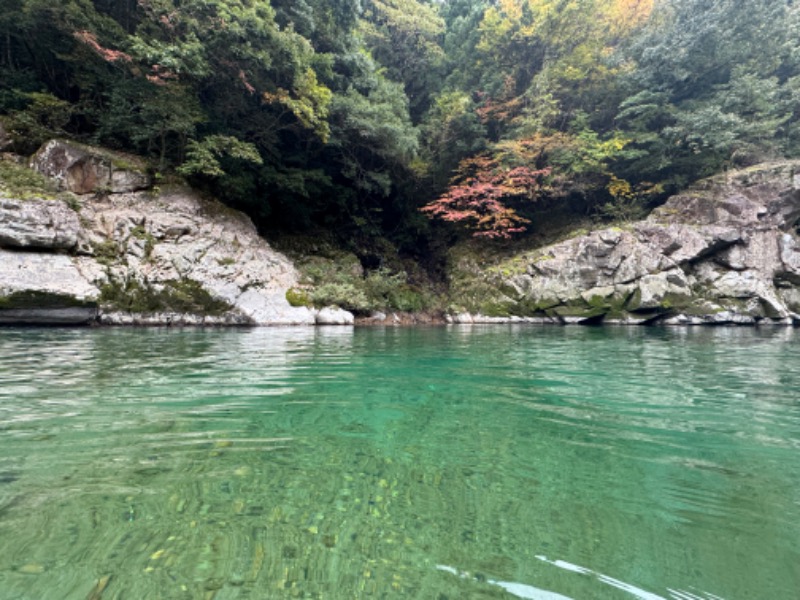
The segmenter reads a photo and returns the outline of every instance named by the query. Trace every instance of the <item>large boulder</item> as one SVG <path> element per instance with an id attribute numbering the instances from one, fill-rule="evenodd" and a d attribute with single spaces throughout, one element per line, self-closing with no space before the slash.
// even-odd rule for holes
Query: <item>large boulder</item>
<path id="1" fill-rule="evenodd" d="M 558 318 L 562 322 L 589 322 L 648 323 L 663 321 L 674 323 L 798 323 L 800 263 L 800 162 L 786 162 L 757 166 L 702 181 L 681 194 L 672 197 L 645 220 L 620 227 L 594 231 L 517 257 L 493 270 L 496 289 L 500 290 L 496 303 L 512 315 Z"/>
<path id="2" fill-rule="evenodd" d="M 348 311 L 342 309 L 334 306 L 332 307 L 325 307 L 316 312 L 315 321 L 317 325 L 353 325 L 355 321 L 354 315 Z"/>
<path id="3" fill-rule="evenodd" d="M 153 298 L 168 306 L 182 306 L 181 297 L 189 295 L 198 312 L 211 316 L 229 312 L 243 316 L 244 322 L 259 325 L 296 324 L 315 324 L 314 313 L 306 307 L 292 307 L 286 299 L 286 291 L 298 284 L 299 275 L 290 261 L 272 248 L 259 235 L 248 217 L 215 201 L 202 198 L 188 188 L 172 188 L 156 196 L 144 193 L 118 194 L 85 202 L 81 210 L 81 218 L 84 228 L 81 243 L 84 254 L 75 258 L 75 263 L 86 279 L 104 289 L 107 297 L 121 298 L 116 308 L 126 310 L 125 300 L 131 300 L 130 310 L 142 311 Z M 136 306 L 136 297 L 142 299 L 141 306 Z"/>
<path id="4" fill-rule="evenodd" d="M 148 189 L 153 184 L 144 161 L 133 156 L 61 140 L 50 140 L 31 158 L 31 165 L 35 170 L 57 182 L 60 188 L 80 195 L 92 193 L 123 193 Z"/>

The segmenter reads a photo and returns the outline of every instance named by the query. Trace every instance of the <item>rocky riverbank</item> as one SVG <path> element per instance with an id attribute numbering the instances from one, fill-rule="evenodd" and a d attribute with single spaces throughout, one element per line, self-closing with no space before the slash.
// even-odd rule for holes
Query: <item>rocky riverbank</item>
<path id="1" fill-rule="evenodd" d="M 137 158 L 61 141 L 48 142 L 30 161 L 31 171 L 6 159 L 0 176 L 0 323 L 142 325 L 230 325 L 354 324 L 354 314 L 333 306 L 314 308 L 310 300 L 332 294 L 312 292 L 291 260 L 264 241 L 246 216 L 181 185 L 156 186 L 146 168 Z M 644 220 L 581 234 L 553 245 L 481 263 L 464 256 L 451 260 L 449 310 L 367 312 L 356 321 L 361 324 L 471 323 L 762 324 L 800 324 L 800 162 L 785 161 L 732 172 L 703 181 L 669 200 Z M 352 256 L 340 271 L 378 287 L 391 283 L 395 294 L 409 292 L 394 274 L 371 281 Z M 22 192 L 9 183 L 13 177 L 23 177 L 26 186 Z M 360 290 L 339 280 L 329 288 L 336 290 Z"/>
<path id="2" fill-rule="evenodd" d="M 800 162 L 782 162 L 731 172 L 700 182 L 666 202 L 643 221 L 586 233 L 553 245 L 527 252 L 478 269 L 467 261 L 455 267 L 463 273 L 470 272 L 484 283 L 483 314 L 458 314 L 451 317 L 454 322 L 488 322 L 521 321 L 546 323 L 693 324 L 800 324 Z"/>
<path id="3" fill-rule="evenodd" d="M 299 275 L 290 261 L 261 238 L 248 217 L 182 186 L 156 187 L 135 158 L 55 140 L 44 146 L 31 160 L 32 167 L 53 183 L 52 197 L 16 199 L 6 192 L 0 199 L 0 323 L 184 325 L 279 325 L 328 323 L 345 324 L 353 322 L 352 314 L 333 308 L 319 310 L 289 304 L 286 291 L 298 285 Z"/>

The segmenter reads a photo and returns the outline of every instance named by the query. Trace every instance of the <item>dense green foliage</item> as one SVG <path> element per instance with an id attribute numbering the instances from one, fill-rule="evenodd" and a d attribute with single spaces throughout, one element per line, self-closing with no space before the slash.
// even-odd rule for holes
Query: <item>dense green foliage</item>
<path id="1" fill-rule="evenodd" d="M 432 241 L 459 231 L 451 225 L 432 229 L 429 217 L 460 222 L 435 208 L 464 189 L 465 173 L 485 164 L 491 172 L 469 174 L 483 186 L 468 209 L 479 216 L 487 212 L 481 198 L 491 198 L 491 212 L 507 216 L 470 226 L 487 237 L 505 237 L 539 224 L 538 207 L 562 204 L 568 209 L 625 219 L 689 182 L 722 169 L 800 153 L 800 6 L 791 0 L 427 0 L 40 0 L 0 0 L 0 113 L 19 153 L 31 153 L 46 137 L 66 136 L 146 155 L 158 172 L 176 171 L 253 217 L 262 229 L 331 231 L 354 247 L 367 247 L 386 236 L 407 253 L 421 253 Z M 526 172 L 545 177 L 524 190 L 502 174 Z"/>

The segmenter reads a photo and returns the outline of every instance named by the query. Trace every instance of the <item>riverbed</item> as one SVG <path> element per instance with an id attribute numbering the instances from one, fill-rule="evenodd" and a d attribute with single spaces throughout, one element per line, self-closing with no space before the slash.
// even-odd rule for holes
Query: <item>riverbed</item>
<path id="1" fill-rule="evenodd" d="M 800 332 L 791 328 L 572 328 L 504 325 L 395 328 L 266 328 L 245 330 L 161 329 L 0 329 L 0 599 L 128 599 L 341 598 L 497 599 L 795 600 L 800 580 Z"/>

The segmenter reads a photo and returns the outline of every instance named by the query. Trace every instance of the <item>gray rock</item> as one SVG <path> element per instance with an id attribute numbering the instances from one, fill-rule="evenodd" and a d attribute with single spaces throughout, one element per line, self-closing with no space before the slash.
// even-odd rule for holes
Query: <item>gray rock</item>
<path id="1" fill-rule="evenodd" d="M 519 316 L 497 317 L 480 314 L 462 313 L 457 314 L 446 314 L 444 317 L 445 323 L 450 324 L 478 325 L 515 324 L 557 324 L 565 322 L 562 319 L 546 317 L 521 317 Z"/>
<path id="2" fill-rule="evenodd" d="M 286 299 L 286 291 L 298 285 L 299 275 L 291 262 L 259 236 L 252 222 L 243 214 L 214 201 L 203 199 L 189 189 L 174 188 L 161 193 L 124 191 L 150 184 L 137 170 L 119 169 L 117 161 L 106 151 L 60 142 L 50 142 L 42 148 L 33 161 L 38 169 L 76 192 L 111 191 L 82 200 L 79 215 L 60 202 L 0 200 L 0 246 L 14 247 L 18 251 L 0 250 L 0 299 L 29 300 L 33 305 L 13 309 L 40 309 L 95 308 L 100 298 L 100 287 L 107 286 L 121 298 L 130 298 L 132 294 L 171 294 L 179 300 L 188 296 L 197 308 L 189 314 L 170 310 L 153 313 L 127 313 L 129 305 L 118 306 L 112 301 L 101 304 L 97 317 L 100 323 L 127 325 L 261 325 L 316 324 L 316 314 L 306 307 L 292 307 Z M 71 317 L 50 311 L 53 322 Z M 49 318 L 45 313 L 30 313 L 30 319 Z M 72 250 L 73 255 L 51 253 L 55 251 Z M 347 320 L 346 314 L 338 314 L 336 318 Z"/>
<path id="3" fill-rule="evenodd" d="M 98 314 L 97 301 L 100 291 L 84 279 L 70 258 L 65 255 L 0 250 L 0 323 L 73 325 L 90 323 Z"/>
<path id="4" fill-rule="evenodd" d="M 800 230 L 800 176 L 800 162 L 786 162 L 759 166 L 705 180 L 669 200 L 646 219 L 628 226 L 591 232 L 514 258 L 513 269 L 495 269 L 493 277 L 498 289 L 505 290 L 498 298 L 513 313 L 519 305 L 526 315 L 541 318 L 557 316 L 564 323 L 596 322 L 598 318 L 617 323 L 648 323 L 658 321 L 675 324 L 724 323 L 751 324 L 762 321 L 789 323 L 800 306 Z M 456 314 L 451 320 L 461 322 L 464 318 Z M 505 271 L 516 273 L 508 276 L 496 275 Z"/>
<path id="5" fill-rule="evenodd" d="M 0 309 L 0 324 L 9 325 L 86 325 L 95 321 L 98 314 L 98 307 L 73 307 L 69 308 L 38 308 L 16 309 Z"/>
<path id="6" fill-rule="evenodd" d="M 353 325 L 355 321 L 353 314 L 338 307 L 325 307 L 316 312 L 316 324 L 321 325 Z"/>
<path id="7" fill-rule="evenodd" d="M 131 156 L 60 140 L 50 140 L 32 158 L 31 165 L 34 169 L 57 182 L 60 188 L 78 194 L 101 193 L 123 193 L 147 189 L 152 186 L 152 179 L 147 173 L 146 165 L 139 159 Z"/>
<path id="8" fill-rule="evenodd" d="M 103 325 L 118 326 L 131 326 L 135 324 L 135 319 L 134 314 L 114 311 L 103 311 L 98 316 L 98 322 Z"/>
<path id="9" fill-rule="evenodd" d="M 77 245 L 81 227 L 78 215 L 61 200 L 20 200 L 0 198 L 0 247 L 10 247 L 52 250 L 73 249 Z"/>
<path id="10" fill-rule="evenodd" d="M 248 289 L 242 293 L 235 299 L 233 306 L 250 320 L 252 324 L 259 325 L 312 325 L 316 323 L 314 314 L 308 307 L 293 307 L 285 300 L 285 292 L 269 294 L 257 289 Z"/>
<path id="11" fill-rule="evenodd" d="M 800 285 L 800 243 L 796 234 L 785 233 L 779 237 L 779 246 L 780 266 L 776 273 L 776 277 L 784 280 L 794 285 Z"/>
<path id="12" fill-rule="evenodd" d="M 476 314 L 472 316 L 472 324 L 505 324 L 513 322 L 510 317 L 497 317 L 489 316 L 481 314 Z"/>
<path id="13" fill-rule="evenodd" d="M 154 313 L 135 313 L 111 311 L 105 311 L 98 315 L 98 322 L 103 325 L 120 326 L 133 326 L 150 327 L 154 326 L 165 327 L 234 326 L 248 326 L 253 325 L 246 317 L 231 314 L 219 316 L 202 315 L 187 313 L 160 312 Z"/>
<path id="14" fill-rule="evenodd" d="M 790 287 L 786 288 L 781 288 L 777 289 L 777 294 L 784 305 L 789 309 L 792 314 L 800 313 L 800 288 L 796 287 Z"/>
<path id="15" fill-rule="evenodd" d="M 752 298 L 758 296 L 763 283 L 757 272 L 749 271 L 730 271 L 725 273 L 714 281 L 710 291 L 717 297 L 740 298 Z"/>
<path id="16" fill-rule="evenodd" d="M 286 299 L 286 290 L 298 285 L 299 275 L 289 260 L 274 250 L 260 237 L 251 221 L 244 215 L 217 202 L 203 199 L 189 189 L 174 188 L 155 197 L 148 193 L 115 194 L 106 198 L 87 200 L 82 204 L 81 217 L 84 227 L 84 245 L 95 248 L 96 257 L 75 257 L 81 271 L 88 280 L 101 282 L 134 280 L 155 288 L 183 279 L 194 282 L 216 299 L 230 305 L 233 324 L 274 325 L 315 324 L 315 315 L 307 307 L 292 307 Z M 107 255 L 110 249 L 117 254 L 109 261 Z M 106 263 L 98 269 L 99 259 Z"/>
<path id="17" fill-rule="evenodd" d="M 702 318 L 694 316 L 688 316 L 684 314 L 678 314 L 667 318 L 666 318 L 661 321 L 664 325 L 687 326 L 692 325 L 701 325 L 706 324 Z"/>
<path id="18" fill-rule="evenodd" d="M 688 298 L 691 294 L 684 273 L 679 269 L 672 269 L 654 274 L 641 277 L 637 282 L 640 295 L 638 310 L 657 309 L 664 307 L 665 303 L 672 302 L 677 298 L 684 297 Z"/>
<path id="19" fill-rule="evenodd" d="M 546 317 L 526 317 L 523 322 L 539 325 L 543 325 L 558 324 L 558 320 Z"/>
<path id="20" fill-rule="evenodd" d="M 67 297 L 74 299 L 74 303 L 95 303 L 99 296 L 99 289 L 84 278 L 71 258 L 67 255 L 0 250 L 0 297 L 8 297 L 12 295 L 25 293 L 44 296 Z"/>

